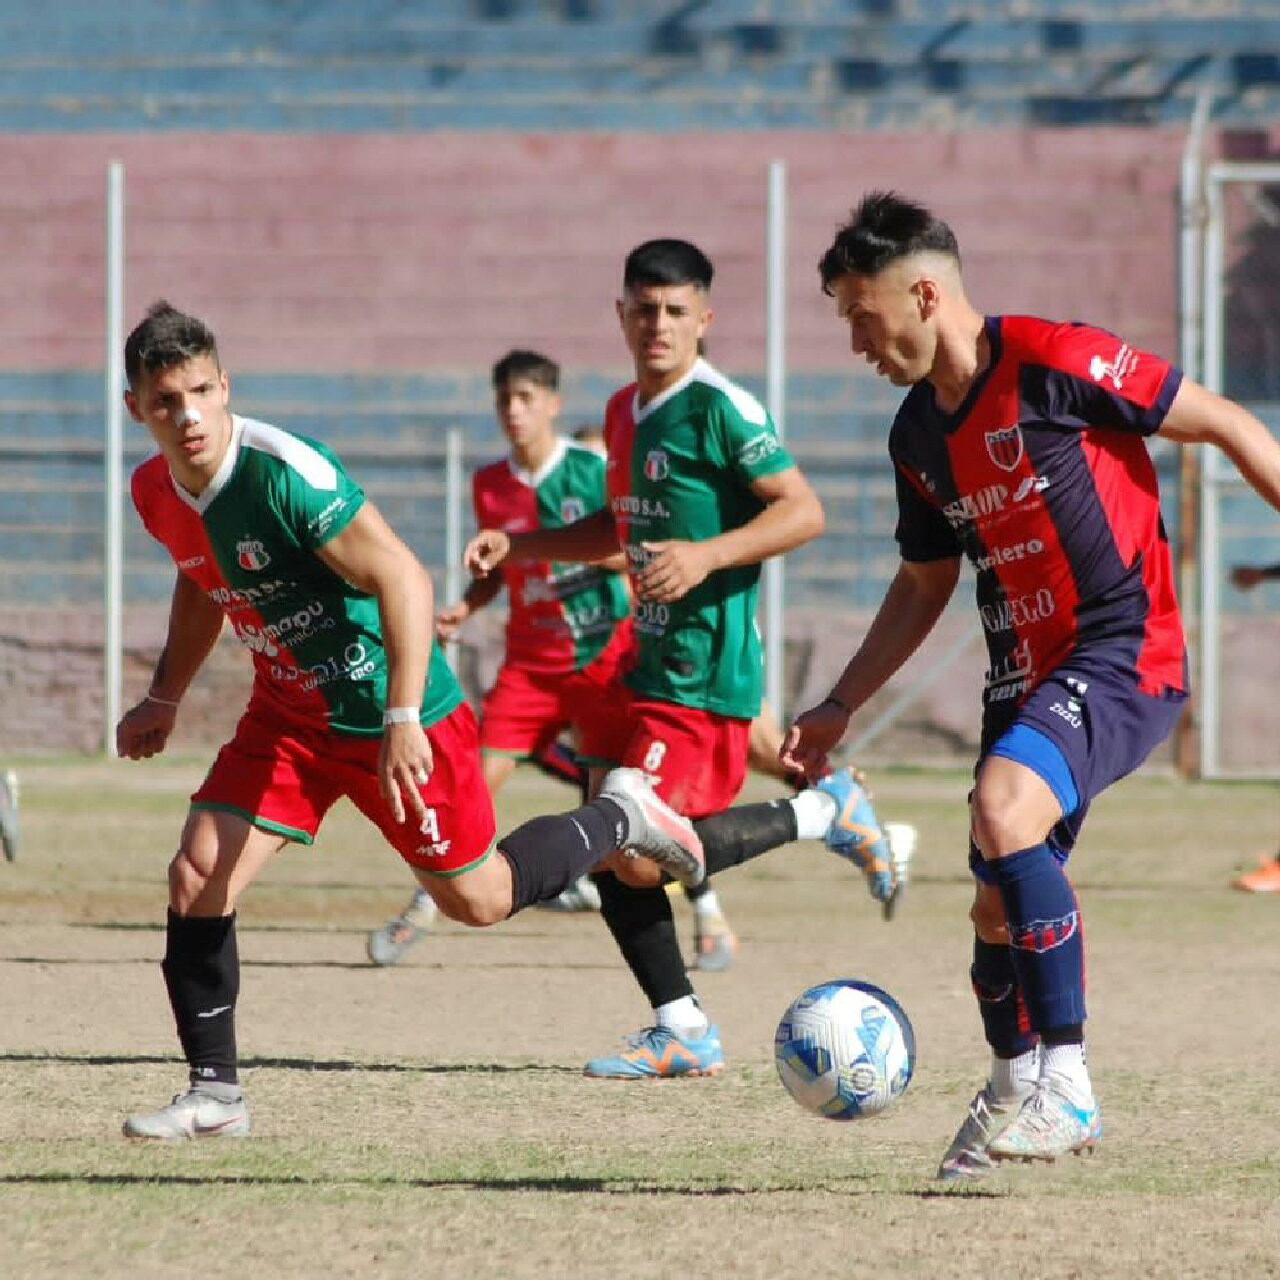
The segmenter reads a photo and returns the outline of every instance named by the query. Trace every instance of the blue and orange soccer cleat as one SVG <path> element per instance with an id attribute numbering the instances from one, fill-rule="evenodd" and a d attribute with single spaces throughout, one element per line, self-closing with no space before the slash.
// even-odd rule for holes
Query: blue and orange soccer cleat
<path id="1" fill-rule="evenodd" d="M 656 1026 L 645 1028 L 626 1038 L 627 1049 L 618 1056 L 593 1059 L 585 1065 L 584 1074 L 591 1078 L 631 1079 L 715 1076 L 723 1071 L 725 1064 L 718 1028 L 712 1024 L 700 1038 L 684 1037 L 667 1028 Z"/>
<path id="2" fill-rule="evenodd" d="M 845 767 L 828 775 L 815 784 L 815 789 L 833 797 L 838 810 L 823 840 L 827 848 L 858 866 L 866 877 L 871 896 L 882 905 L 886 920 L 891 917 L 897 899 L 906 883 L 911 853 L 914 848 L 914 829 L 910 829 L 911 841 L 902 840 L 903 848 L 896 851 L 874 810 L 863 774 L 851 767 Z"/>

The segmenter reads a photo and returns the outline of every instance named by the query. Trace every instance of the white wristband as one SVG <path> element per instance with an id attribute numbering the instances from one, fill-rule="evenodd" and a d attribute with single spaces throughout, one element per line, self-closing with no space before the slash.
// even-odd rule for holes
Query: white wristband
<path id="1" fill-rule="evenodd" d="M 383 722 L 384 726 L 395 724 L 419 723 L 421 714 L 420 709 L 416 707 L 391 707 L 384 710 Z"/>
<path id="2" fill-rule="evenodd" d="M 145 696 L 144 700 L 150 701 L 157 704 L 173 708 L 179 707 L 180 702 L 176 700 L 171 700 L 162 698 L 155 695 L 149 691 Z"/>

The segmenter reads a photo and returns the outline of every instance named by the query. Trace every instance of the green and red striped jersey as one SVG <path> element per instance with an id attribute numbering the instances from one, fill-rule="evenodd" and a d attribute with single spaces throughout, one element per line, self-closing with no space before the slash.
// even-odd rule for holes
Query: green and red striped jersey
<path id="1" fill-rule="evenodd" d="M 629 607 L 623 575 L 588 564 L 509 560 L 500 568 L 509 596 L 505 663 L 539 673 L 560 674 L 582 669 L 600 653 Z M 595 450 L 559 439 L 552 455 L 535 473 L 522 470 L 507 459 L 480 468 L 473 477 L 473 498 L 477 526 L 519 533 L 563 527 L 603 508 L 606 504 L 605 461 Z"/>
<path id="2" fill-rule="evenodd" d="M 670 540 L 702 541 L 746 524 L 764 508 L 750 487 L 755 480 L 794 467 L 765 408 L 749 393 L 700 359 L 682 380 L 641 408 L 634 383 L 614 394 L 606 409 L 609 499 L 632 574 L 639 572 L 650 558 L 643 543 Z M 640 657 L 627 682 L 641 695 L 741 719 L 759 714 L 764 660 L 756 619 L 759 564 L 718 570 L 680 601 L 669 605 L 637 600 L 633 613 Z"/>
<path id="3" fill-rule="evenodd" d="M 353 735 L 381 735 L 387 683 L 387 657 L 376 598 L 346 583 L 315 552 L 349 525 L 366 498 L 326 446 L 237 414 L 228 453 L 210 485 L 196 498 L 176 483 L 162 455 L 146 460 L 132 475 L 132 498 L 148 532 L 169 551 L 176 565 L 221 608 L 239 639 L 252 651 L 255 672 L 252 700 L 287 718 Z M 433 640 L 421 721 L 429 726 L 451 712 L 462 700 L 461 690 Z"/>

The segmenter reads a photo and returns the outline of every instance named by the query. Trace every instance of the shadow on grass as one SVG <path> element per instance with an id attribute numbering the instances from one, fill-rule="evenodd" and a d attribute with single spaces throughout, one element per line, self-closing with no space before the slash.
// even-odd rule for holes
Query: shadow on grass
<path id="1" fill-rule="evenodd" d="M 571 961 L 533 962 L 527 960 L 478 962 L 451 958 L 447 961 L 424 962 L 419 959 L 394 967 L 401 970 L 470 971 L 490 971 L 507 970 L 519 972 L 537 970 L 555 971 L 614 972 L 616 964 Z M 145 956 L 100 958 L 57 956 L 29 956 L 0 956 L 0 966 L 8 965 L 116 967 L 158 966 L 158 958 Z M 368 960 L 280 960 L 248 959 L 241 956 L 241 969 L 325 970 L 343 970 L 375 973 L 385 971 L 386 967 L 373 966 Z M 521 934 L 521 941 L 529 940 L 539 935 Z"/>
<path id="2" fill-rule="evenodd" d="M 826 1194 L 836 1196 L 898 1195 L 918 1199 L 948 1198 L 1005 1199 L 1008 1193 L 986 1188 L 965 1188 L 958 1190 L 916 1189 L 885 1190 L 882 1180 L 870 1177 L 839 1183 L 782 1183 L 748 1187 L 709 1182 L 705 1184 L 665 1183 L 652 1178 L 498 1175 L 470 1177 L 464 1175 L 418 1178 L 397 1176 L 326 1176 L 280 1175 L 97 1173 L 51 1172 L 0 1175 L 0 1185 L 68 1185 L 124 1188 L 134 1186 L 357 1187 L 385 1189 L 538 1192 L 621 1196 L 650 1195 L 673 1195 L 692 1198 L 745 1197 L 779 1194 Z"/>
<path id="3" fill-rule="evenodd" d="M 249 1057 L 240 1059 L 240 1067 L 246 1069 L 290 1070 L 312 1072 L 399 1073 L 414 1075 L 474 1074 L 479 1075 L 527 1074 L 581 1074 L 581 1067 L 533 1063 L 518 1064 L 502 1063 L 433 1063 L 369 1062 L 272 1057 Z M 81 1055 L 77 1054 L 0 1052 L 0 1065 L 12 1063 L 51 1064 L 78 1066 L 163 1065 L 182 1067 L 185 1063 L 171 1056 L 148 1054 Z"/>

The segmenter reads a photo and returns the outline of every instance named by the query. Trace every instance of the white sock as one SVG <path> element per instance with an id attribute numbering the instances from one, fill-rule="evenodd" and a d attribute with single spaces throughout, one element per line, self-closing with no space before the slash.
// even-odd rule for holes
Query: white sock
<path id="1" fill-rule="evenodd" d="M 796 818 L 798 839 L 823 839 L 837 815 L 838 809 L 835 799 L 825 792 L 810 788 L 789 799 Z"/>
<path id="2" fill-rule="evenodd" d="M 696 914 L 701 917 L 714 917 L 722 915 L 722 909 L 716 891 L 713 889 L 709 889 L 691 902 Z"/>
<path id="3" fill-rule="evenodd" d="M 1011 1060 L 993 1055 L 990 1076 L 990 1088 L 993 1095 L 1002 1102 L 1021 1100 L 1030 1094 L 1038 1081 L 1041 1069 L 1040 1048 L 1036 1046 Z"/>
<path id="4" fill-rule="evenodd" d="M 412 900 L 402 913 L 403 917 L 417 927 L 422 928 L 428 927 L 435 919 L 437 914 L 437 907 L 430 895 L 425 889 L 419 888 L 415 892 Z"/>
<path id="5" fill-rule="evenodd" d="M 1041 1078 L 1047 1082 L 1051 1081 L 1057 1089 L 1079 1105 L 1089 1105 L 1093 1099 L 1093 1092 L 1088 1072 L 1084 1044 L 1078 1043 L 1044 1046 L 1042 1052 Z"/>
<path id="6" fill-rule="evenodd" d="M 654 1011 L 656 1025 L 672 1031 L 684 1038 L 699 1038 L 705 1034 L 709 1027 L 709 1021 L 693 996 L 686 996 L 656 1007 Z"/>

